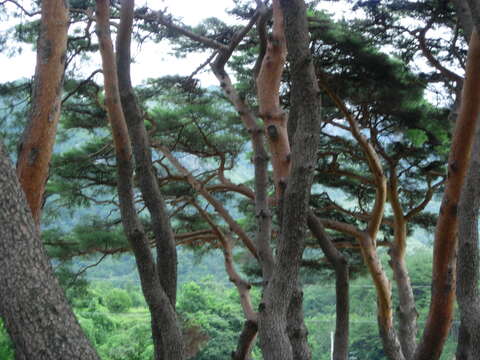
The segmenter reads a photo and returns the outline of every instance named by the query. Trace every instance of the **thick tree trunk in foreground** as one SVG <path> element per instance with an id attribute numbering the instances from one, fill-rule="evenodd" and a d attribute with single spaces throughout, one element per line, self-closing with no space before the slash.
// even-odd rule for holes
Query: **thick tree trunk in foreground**
<path id="1" fill-rule="evenodd" d="M 43 0 L 42 5 L 42 11 L 40 33 L 37 48 L 37 60 L 32 98 L 32 106 L 30 110 L 29 119 L 19 149 L 17 168 L 17 174 L 32 212 L 35 223 L 39 227 L 45 187 L 48 177 L 50 163 L 58 121 L 60 116 L 61 100 L 66 53 L 68 24 L 69 19 L 68 2 L 63 0 Z"/>
<path id="2" fill-rule="evenodd" d="M 453 309 L 455 297 L 456 248 L 457 242 L 458 218 L 457 214 L 460 196 L 467 171 L 474 139 L 477 119 L 480 112 L 480 43 L 477 32 L 473 32 L 471 36 L 467 60 L 466 76 L 464 84 L 460 111 L 455 130 L 448 165 L 448 177 L 435 233 L 432 281 L 432 294 L 430 308 L 422 339 L 415 354 L 415 360 L 435 360 L 439 358 L 449 331 L 453 314 Z"/>
<path id="3" fill-rule="evenodd" d="M 0 143 L 0 205 L 0 312 L 13 343 L 17 360 L 99 360 L 98 356 L 80 327 L 55 277 L 39 236 L 25 198 L 12 167 Z"/>
<path id="4" fill-rule="evenodd" d="M 143 292 L 152 317 L 153 335 L 158 335 L 158 330 L 154 327 L 161 326 L 161 339 L 154 339 L 156 357 L 171 360 L 183 360 L 185 351 L 182 336 L 172 303 L 161 283 L 154 259 L 151 253 L 149 243 L 136 211 L 133 190 L 133 175 L 132 150 L 125 120 L 121 105 L 115 58 L 110 34 L 109 13 L 109 0 L 97 0 L 96 14 L 97 24 L 96 30 L 99 42 L 102 60 L 105 88 L 105 102 L 111 126 L 117 162 L 118 180 L 118 192 L 122 222 L 126 236 L 129 241 L 135 255 Z M 161 349 L 157 348 L 161 343 Z"/>
<path id="5" fill-rule="evenodd" d="M 456 356 L 456 360 L 472 360 L 480 358 L 480 334 L 478 330 L 480 326 L 480 296 L 478 291 L 479 269 L 478 238 L 478 218 L 480 202 L 480 129 L 478 123 L 472 152 L 472 156 L 459 203 L 459 214 L 457 273 L 456 292 L 460 315 L 460 326 Z M 454 2 L 460 23 L 468 39 L 473 31 L 475 22 L 478 30 L 480 23 L 478 8 L 473 1 L 455 0 Z M 474 6 L 473 12 L 470 9 Z M 475 19 L 471 18 L 474 14 Z"/>
<path id="6" fill-rule="evenodd" d="M 293 292 L 287 311 L 287 334 L 289 338 L 292 349 L 293 360 L 306 360 L 311 359 L 311 352 L 308 343 L 308 331 L 304 322 L 303 301 L 303 291 L 297 284 L 297 288 Z"/>
<path id="7" fill-rule="evenodd" d="M 345 257 L 338 251 L 325 231 L 321 222 L 311 210 L 308 215 L 308 225 L 310 230 L 318 242 L 323 252 L 334 268 L 336 279 L 336 323 L 333 354 L 333 360 L 348 360 L 349 324 L 349 272 L 348 263 Z"/>
<path id="8" fill-rule="evenodd" d="M 457 288 L 456 292 L 461 321 L 456 356 L 456 360 L 473 360 L 480 359 L 480 298 L 478 290 L 479 270 L 478 237 L 478 217 L 480 205 L 480 128 L 477 124 L 476 137 L 468 172 L 462 192 L 459 207 L 459 218 L 457 272 Z"/>
<path id="9" fill-rule="evenodd" d="M 294 145 L 291 158 L 292 165 L 283 199 L 281 234 L 278 242 L 277 255 L 273 273 L 265 289 L 259 313 L 259 329 L 260 343 L 265 360 L 274 360 L 293 359 L 292 344 L 287 333 L 287 314 L 289 306 L 297 285 L 299 268 L 304 246 L 304 241 L 308 204 L 318 143 L 318 137 L 320 129 L 320 103 L 314 70 L 310 61 L 309 40 L 306 15 L 306 9 L 303 0 L 280 1 L 284 14 L 286 39 L 288 50 L 291 55 L 292 76 L 291 111 L 296 117 L 296 131 L 294 137 Z M 278 11 L 278 3 L 274 1 L 274 19 L 276 19 L 275 11 Z M 304 358 L 309 358 L 309 352 L 306 348 Z M 296 348 L 295 353 L 300 353 Z"/>

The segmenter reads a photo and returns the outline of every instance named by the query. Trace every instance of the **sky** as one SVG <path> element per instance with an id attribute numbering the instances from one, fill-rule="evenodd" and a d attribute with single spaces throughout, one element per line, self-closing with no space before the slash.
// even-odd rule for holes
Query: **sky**
<path id="1" fill-rule="evenodd" d="M 171 53 L 169 45 L 164 42 L 160 44 L 144 46 L 140 49 L 136 45 L 131 49 L 135 62 L 132 66 L 132 81 L 137 84 L 149 77 L 155 77 L 170 74 L 190 75 L 204 60 L 208 59 L 208 54 L 192 56 L 182 59 L 176 59 Z M 195 25 L 205 18 L 215 16 L 225 18 L 225 9 L 233 8 L 233 0 L 206 0 L 202 1 L 182 0 L 145 0 L 146 5 L 154 9 L 158 10 L 167 8 L 169 13 L 182 18 L 184 23 L 190 25 Z M 0 82 L 12 81 L 22 77 L 30 78 L 34 75 L 35 63 L 35 54 L 31 47 L 23 47 L 21 55 L 10 58 L 0 53 Z M 211 74 L 201 74 L 200 78 L 202 85 L 207 86 L 212 84 L 216 81 Z M 10 19 L 12 21 L 0 22 L 0 31 L 3 31 L 18 21 L 18 19 Z M 98 58 L 94 62 L 100 62 Z M 143 2 L 137 1 L 138 5 Z M 141 52 L 142 56 L 138 56 Z"/>
<path id="2" fill-rule="evenodd" d="M 133 45 L 132 54 L 134 61 L 132 65 L 132 82 L 137 85 L 147 78 L 168 75 L 189 75 L 209 57 L 210 53 L 194 54 L 183 59 L 179 59 L 171 54 L 172 51 L 167 41 L 159 44 L 150 44 L 140 47 Z M 234 20 L 225 13 L 226 9 L 232 8 L 234 4 L 232 0 L 205 0 L 201 1 L 193 0 L 136 0 L 137 6 L 142 6 L 142 2 L 154 10 L 161 10 L 165 9 L 174 16 L 182 18 L 183 23 L 193 26 L 197 24 L 202 20 L 209 17 L 219 17 L 228 22 Z M 35 54 L 31 47 L 24 47 L 20 56 L 10 58 L 0 53 L 0 82 L 12 81 L 24 77 L 29 78 L 33 77 L 35 66 Z M 195 77 L 201 81 L 202 86 L 216 85 L 217 81 L 210 71 L 205 71 Z M 332 9 L 332 3 L 328 2 L 323 6 L 334 10 L 339 18 L 349 14 L 344 2 L 338 2 Z M 100 67 L 100 57 L 98 53 L 91 66 L 85 72 L 85 76 Z M 0 32 L 16 23 L 19 19 L 12 19 L 8 21 L 0 22 Z M 101 75 L 97 75 L 95 81 L 102 83 Z M 9 4 L 10 9 L 13 9 L 13 5 Z"/>

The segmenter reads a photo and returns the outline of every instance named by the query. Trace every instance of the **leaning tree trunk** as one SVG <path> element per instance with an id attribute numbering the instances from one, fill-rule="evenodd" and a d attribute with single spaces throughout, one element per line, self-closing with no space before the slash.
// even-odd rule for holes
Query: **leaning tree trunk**
<path id="1" fill-rule="evenodd" d="M 121 104 L 115 58 L 110 34 L 109 11 L 109 0 L 97 0 L 96 14 L 97 24 L 96 30 L 99 41 L 103 69 L 105 88 L 105 102 L 109 120 L 111 125 L 117 163 L 118 179 L 118 192 L 121 216 L 125 233 L 135 255 L 143 292 L 152 317 L 152 335 L 161 337 L 154 340 L 156 359 L 183 360 L 185 356 L 184 346 L 180 329 L 172 303 L 161 283 L 154 259 L 151 253 L 149 243 L 137 213 L 133 191 L 133 169 L 131 144 Z M 163 326 L 159 333 L 159 326 Z"/>
<path id="2" fill-rule="evenodd" d="M 291 56 L 291 65 L 293 70 L 291 100 L 292 112 L 296 117 L 296 129 L 291 157 L 291 169 L 283 199 L 281 234 L 278 243 L 276 263 L 270 280 L 265 289 L 259 313 L 259 329 L 260 343 L 265 360 L 293 359 L 292 344 L 286 332 L 287 326 L 287 311 L 297 286 L 300 263 L 303 251 L 309 198 L 320 128 L 320 104 L 315 76 L 308 47 L 309 40 L 306 16 L 306 9 L 303 0 L 274 1 L 274 21 L 282 9 L 284 14 L 287 46 Z M 302 352 L 309 358 L 308 348 Z M 289 155 L 288 158 L 279 160 L 290 161 Z M 270 131 L 269 137 L 275 133 Z M 296 353 L 300 353 L 297 348 Z"/>
<path id="3" fill-rule="evenodd" d="M 467 171 L 474 139 L 476 125 L 480 112 L 480 40 L 476 31 L 471 34 L 467 60 L 466 77 L 464 84 L 460 111 L 455 130 L 448 165 L 448 177 L 435 233 L 432 279 L 432 295 L 429 313 L 422 338 L 415 355 L 415 360 L 435 360 L 439 358 L 449 331 L 453 315 L 455 295 L 456 254 L 458 221 L 458 208 L 461 191 Z"/>
<path id="4" fill-rule="evenodd" d="M 66 54 L 68 24 L 69 26 L 68 2 L 63 0 L 44 0 L 42 3 L 40 33 L 37 46 L 37 61 L 33 88 L 32 101 L 28 123 L 19 146 L 19 150 L 17 166 L 17 174 L 32 212 L 37 228 L 40 224 L 41 209 L 43 204 L 45 187 L 48 177 L 50 163 L 58 121 L 60 116 L 61 100 Z"/>
<path id="5" fill-rule="evenodd" d="M 0 312 L 15 349 L 15 359 L 20 360 L 99 360 L 98 356 L 80 327 L 54 274 L 37 231 L 30 211 L 13 169 L 0 143 L 0 215 L 0 295 Z"/>

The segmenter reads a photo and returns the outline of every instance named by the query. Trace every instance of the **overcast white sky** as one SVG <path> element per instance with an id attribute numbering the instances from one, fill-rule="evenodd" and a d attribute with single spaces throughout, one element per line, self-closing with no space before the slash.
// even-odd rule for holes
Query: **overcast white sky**
<path id="1" fill-rule="evenodd" d="M 156 77 L 169 74 L 189 75 L 202 63 L 208 58 L 209 54 L 193 55 L 185 59 L 178 59 L 169 54 L 170 50 L 168 43 L 164 42 L 160 44 L 144 46 L 140 49 L 135 46 L 132 51 L 135 62 L 132 66 L 132 80 L 136 84 L 149 77 Z M 168 8 L 169 13 L 182 17 L 185 24 L 196 25 L 203 19 L 214 16 L 227 20 L 226 9 L 233 8 L 233 0 L 143 0 L 149 7 L 156 9 Z M 22 55 L 10 58 L 0 53 L 0 82 L 12 81 L 22 77 L 30 78 L 34 75 L 35 61 L 35 54 L 31 48 L 24 48 Z M 343 2 L 333 4 L 328 2 L 323 6 L 330 7 L 340 18 L 346 14 L 347 10 Z M 203 86 L 216 84 L 216 80 L 210 72 L 206 72 L 198 76 Z M 11 22 L 0 23 L 0 32 L 19 20 L 13 18 Z M 92 71 L 101 65 L 99 57 L 95 60 L 97 64 L 92 64 Z M 141 4 L 143 1 L 137 0 L 136 4 Z M 101 81 L 100 76 L 96 80 Z"/>
<path id="2" fill-rule="evenodd" d="M 164 43 L 153 46 L 145 46 L 140 49 L 134 47 L 132 53 L 135 58 L 135 63 L 132 68 L 132 77 L 134 82 L 138 83 L 145 78 L 177 73 L 183 75 L 190 74 L 204 59 L 197 56 L 184 59 L 177 59 L 173 56 L 169 56 L 169 49 L 168 44 Z M 205 18 L 214 16 L 219 17 L 225 17 L 225 10 L 234 6 L 232 0 L 207 0 L 203 1 L 181 0 L 146 0 L 145 3 L 152 8 L 161 9 L 167 8 L 171 14 L 182 17 L 185 24 L 194 25 L 198 23 Z M 22 55 L 10 58 L 0 53 L 0 82 L 12 81 L 22 77 L 32 77 L 34 73 L 35 63 L 35 55 L 31 48 L 24 48 Z M 4 30 L 13 23 L 18 22 L 18 19 L 12 19 L 12 22 L 6 22 L 0 25 L 0 30 Z M 214 81 L 211 76 L 202 76 L 202 83 L 208 85 Z M 208 57 L 205 53 L 204 60 Z M 141 52 L 141 56 L 136 56 Z"/>

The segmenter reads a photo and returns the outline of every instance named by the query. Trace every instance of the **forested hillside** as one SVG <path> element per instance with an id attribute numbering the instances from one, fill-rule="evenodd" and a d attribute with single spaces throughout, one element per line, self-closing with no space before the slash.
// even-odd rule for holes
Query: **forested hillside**
<path id="1" fill-rule="evenodd" d="M 83 327 L 91 340 L 99 350 L 102 359 L 152 359 L 153 347 L 149 334 L 148 322 L 149 316 L 140 288 L 133 258 L 126 255 L 119 258 L 110 258 L 91 270 L 68 287 L 67 294 Z M 242 314 L 235 290 L 229 283 L 223 267 L 222 256 L 219 251 L 198 258 L 191 253 L 182 251 L 179 255 L 182 260 L 179 264 L 179 311 L 183 319 L 194 325 L 198 347 L 193 347 L 191 359 L 226 359 L 229 355 L 229 349 L 235 347 L 239 329 L 242 323 Z M 304 293 L 304 307 L 313 359 L 330 359 L 331 335 L 335 330 L 335 287 L 331 276 L 323 276 L 314 271 L 305 278 Z M 378 329 L 375 314 L 376 302 L 374 289 L 366 275 L 351 281 L 351 302 L 350 359 L 386 359 L 377 335 Z M 419 322 L 423 325 L 428 309 L 431 269 L 431 250 L 427 247 L 409 255 L 408 265 L 412 272 L 412 280 L 420 316 Z M 451 359 L 455 351 L 459 322 L 456 317 L 442 359 Z M 14 360 L 13 353 L 4 331 L 0 343 L 1 360 Z M 256 349 L 253 359 L 261 359 L 260 350 Z M 94 261 L 78 264 L 81 269 Z M 255 295 L 257 302 L 260 292 L 257 288 Z M 64 283 L 72 280 L 68 275 Z"/>
<path id="2" fill-rule="evenodd" d="M 480 300 L 478 296 L 478 209 L 480 205 L 480 131 L 476 122 L 480 115 L 480 4 L 479 0 L 426 1 L 226 0 L 211 13 L 220 15 L 189 23 L 184 20 L 201 7 L 218 6 L 219 2 L 186 2 L 184 14 L 172 11 L 178 4 L 127 0 L 65 0 L 6 1 L 0 2 L 0 54 L 13 70 L 22 54 L 36 53 L 35 73 L 0 83 L 0 360 L 147 360 L 225 359 L 246 360 L 476 360 L 480 359 Z"/>

